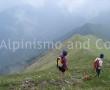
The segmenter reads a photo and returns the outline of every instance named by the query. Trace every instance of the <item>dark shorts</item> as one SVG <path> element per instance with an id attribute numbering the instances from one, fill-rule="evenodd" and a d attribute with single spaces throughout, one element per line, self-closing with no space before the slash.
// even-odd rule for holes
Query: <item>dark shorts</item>
<path id="1" fill-rule="evenodd" d="M 96 71 L 99 75 L 101 71 L 102 70 L 97 68 Z"/>
<path id="2" fill-rule="evenodd" d="M 61 72 L 65 72 L 67 70 L 63 67 L 58 67 Z"/>

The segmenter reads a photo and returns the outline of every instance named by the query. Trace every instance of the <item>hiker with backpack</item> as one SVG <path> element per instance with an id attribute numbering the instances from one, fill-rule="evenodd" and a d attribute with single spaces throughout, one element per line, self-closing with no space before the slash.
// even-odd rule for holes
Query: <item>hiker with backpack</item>
<path id="1" fill-rule="evenodd" d="M 67 53 L 68 55 L 67 51 L 63 50 L 62 54 L 57 58 L 57 67 L 61 73 L 61 78 L 63 79 L 65 75 L 65 71 L 68 69 L 67 64 L 68 64 L 67 59 Z"/>
<path id="2" fill-rule="evenodd" d="M 100 54 L 100 57 L 96 58 L 94 61 L 94 68 L 96 72 L 96 77 L 97 75 L 99 79 L 101 71 L 103 64 L 104 54 Z"/>

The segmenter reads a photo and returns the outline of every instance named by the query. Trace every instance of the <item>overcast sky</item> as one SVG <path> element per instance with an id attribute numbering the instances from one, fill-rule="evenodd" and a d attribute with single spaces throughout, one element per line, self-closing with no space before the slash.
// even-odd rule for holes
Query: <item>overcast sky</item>
<path id="1" fill-rule="evenodd" d="M 31 5 L 31 6 L 39 9 L 41 8 L 45 8 L 47 5 L 50 6 L 51 9 L 51 6 L 54 6 L 60 9 L 61 9 L 62 12 L 67 13 L 74 14 L 72 13 L 77 14 L 82 14 L 82 16 L 90 17 L 94 17 L 101 13 L 101 12 L 110 10 L 110 0 L 0 0 L 0 12 L 1 12 L 6 9 L 9 8 L 22 5 Z"/>

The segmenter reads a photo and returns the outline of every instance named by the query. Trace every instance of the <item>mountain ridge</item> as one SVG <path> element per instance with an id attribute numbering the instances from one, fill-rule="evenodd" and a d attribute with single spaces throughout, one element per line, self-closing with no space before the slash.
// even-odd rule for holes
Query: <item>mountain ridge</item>
<path id="1" fill-rule="evenodd" d="M 57 87 L 57 90 L 62 90 L 60 89 L 64 88 L 68 90 L 74 89 L 76 90 L 80 89 L 85 90 L 90 90 L 91 88 L 95 90 L 95 89 L 100 90 L 108 90 L 110 89 L 109 84 L 109 78 L 110 80 L 109 73 L 110 73 L 109 69 L 110 65 L 109 60 L 110 59 L 109 55 L 110 51 L 105 49 L 100 50 L 95 47 L 95 43 L 94 43 L 98 38 L 91 35 L 81 36 L 83 35 L 76 35 L 67 40 L 63 42 L 63 47 L 59 50 L 54 49 L 50 51 L 47 53 L 37 61 L 36 62 L 35 64 L 29 67 L 23 72 L 22 73 L 5 76 L 0 76 L 0 80 L 2 81 L 3 79 L 4 83 L 0 82 L 0 89 L 4 90 L 10 87 L 11 84 L 11 87 L 18 89 L 23 88 L 19 86 L 22 86 L 30 90 L 33 88 L 40 90 L 42 85 L 44 85 L 44 81 L 45 83 L 45 90 L 56 90 Z M 90 49 L 80 49 L 76 48 L 72 49 L 68 49 L 68 57 L 69 63 L 68 70 L 66 74 L 65 81 L 67 82 L 61 82 L 58 77 L 59 75 L 58 70 L 56 66 L 56 59 L 61 52 L 63 48 L 67 46 L 68 45 L 68 41 L 71 41 L 75 43 L 77 41 L 84 42 L 89 39 L 88 38 L 92 41 L 90 42 L 91 46 Z M 95 73 L 93 70 L 92 65 L 94 59 L 99 56 L 100 53 L 102 53 L 102 51 L 105 55 L 104 66 L 104 70 L 101 74 L 101 78 L 94 77 Z M 88 72 L 88 74 L 91 78 L 91 80 L 87 81 L 83 81 L 83 75 L 84 71 Z M 26 87 L 27 84 L 23 84 L 21 83 L 26 81 L 28 80 L 34 82 L 34 86 Z M 105 41 L 102 41 L 102 45 L 104 42 Z"/>

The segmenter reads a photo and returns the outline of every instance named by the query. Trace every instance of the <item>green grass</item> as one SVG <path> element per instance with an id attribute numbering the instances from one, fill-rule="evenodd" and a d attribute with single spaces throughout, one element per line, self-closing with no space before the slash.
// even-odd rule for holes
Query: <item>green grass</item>
<path id="1" fill-rule="evenodd" d="M 35 80 L 35 90 L 110 90 L 110 85 L 109 87 L 110 81 L 110 61 L 109 62 L 110 58 L 109 55 L 110 51 L 105 49 L 101 50 L 99 50 L 96 48 L 94 43 L 97 39 L 96 37 L 90 36 L 82 36 L 78 35 L 71 38 L 64 42 L 64 45 L 61 50 L 54 50 L 49 51 L 46 55 L 42 57 L 32 65 L 26 69 L 23 73 L 19 74 L 18 74 L 3 76 L 0 77 L 0 90 L 9 90 L 9 87 L 12 86 L 17 89 L 12 89 L 15 90 L 23 90 L 21 89 L 22 81 L 28 78 L 31 78 L 34 82 Z M 62 82 L 59 78 L 59 73 L 56 67 L 56 59 L 57 57 L 60 53 L 62 49 L 66 47 L 68 41 L 74 41 L 72 42 L 79 41 L 83 42 L 87 40 L 89 37 L 91 41 L 91 43 L 90 41 L 91 47 L 90 49 L 70 49 L 68 50 L 69 54 L 68 56 L 69 64 L 69 68 L 67 72 L 66 73 L 65 80 L 69 82 L 70 83 L 64 82 Z M 95 75 L 95 73 L 92 66 L 94 58 L 95 59 L 102 51 L 105 55 L 105 59 L 104 62 L 103 71 L 102 71 L 100 79 L 96 77 L 94 77 Z M 91 80 L 85 81 L 82 80 L 84 71 L 87 71 L 90 76 L 91 76 Z M 104 43 L 103 41 L 102 44 Z"/>

